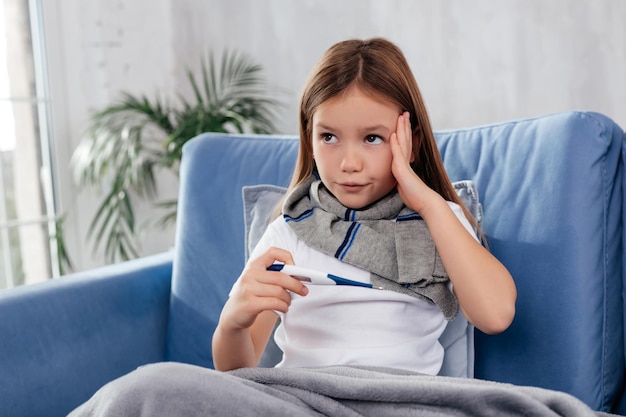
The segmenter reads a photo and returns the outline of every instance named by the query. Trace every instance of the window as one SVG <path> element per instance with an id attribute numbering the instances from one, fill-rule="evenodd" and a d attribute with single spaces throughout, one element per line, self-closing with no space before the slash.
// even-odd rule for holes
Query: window
<path id="1" fill-rule="evenodd" d="M 41 24 L 41 0 L 0 0 L 0 289 L 42 281 L 59 274 L 58 249 L 56 239 L 56 221 L 48 123 L 48 102 Z"/>

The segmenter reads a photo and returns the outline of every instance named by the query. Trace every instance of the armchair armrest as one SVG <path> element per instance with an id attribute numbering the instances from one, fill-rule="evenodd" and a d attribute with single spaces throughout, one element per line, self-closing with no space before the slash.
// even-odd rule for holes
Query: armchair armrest
<path id="1" fill-rule="evenodd" d="M 64 416 L 75 407 L 87 399 L 102 385 L 144 364 L 164 360 L 173 253 L 165 253 L 70 275 L 39 284 L 0 291 L 0 415 L 25 416 L 29 415 Z"/>

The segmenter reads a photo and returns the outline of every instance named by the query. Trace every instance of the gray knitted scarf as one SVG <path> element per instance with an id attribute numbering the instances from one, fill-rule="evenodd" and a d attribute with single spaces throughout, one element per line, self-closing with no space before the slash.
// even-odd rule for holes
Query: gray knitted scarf
<path id="1" fill-rule="evenodd" d="M 283 215 L 287 223 L 300 239 L 310 246 L 342 261 L 370 272 L 372 284 L 390 290 L 430 300 L 440 308 L 447 320 L 454 318 L 458 311 L 458 303 L 448 286 L 449 280 L 426 224 L 419 214 L 406 207 L 396 191 L 360 211 L 346 208 L 324 187 L 321 181 L 312 176 L 293 189 L 286 198 L 283 207 Z"/>

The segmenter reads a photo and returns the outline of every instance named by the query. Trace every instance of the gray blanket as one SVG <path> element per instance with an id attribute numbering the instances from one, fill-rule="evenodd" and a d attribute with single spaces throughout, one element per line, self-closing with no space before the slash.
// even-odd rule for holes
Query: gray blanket
<path id="1" fill-rule="evenodd" d="M 204 416 L 385 416 L 598 416 L 607 414 L 594 411 L 572 396 L 557 391 L 477 380 L 427 376 L 390 369 L 343 367 L 286 369 L 282 368 L 262 368 L 244 369 L 223 373 L 195 366 L 172 363 L 164 363 L 143 367 L 106 385 L 87 402 L 71 413 L 71 417 L 91 416 L 108 417 L 152 416 L 156 417 L 175 416 L 199 417 Z"/>

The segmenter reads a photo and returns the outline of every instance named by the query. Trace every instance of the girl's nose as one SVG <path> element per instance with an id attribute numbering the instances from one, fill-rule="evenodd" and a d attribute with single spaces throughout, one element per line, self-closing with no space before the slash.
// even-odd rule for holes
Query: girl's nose
<path id="1" fill-rule="evenodd" d="M 349 147 L 345 151 L 342 157 L 341 164 L 341 170 L 345 172 L 357 172 L 361 170 L 363 165 L 361 156 L 357 150 L 353 147 Z"/>

